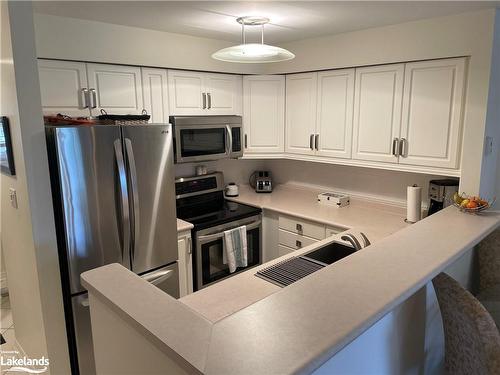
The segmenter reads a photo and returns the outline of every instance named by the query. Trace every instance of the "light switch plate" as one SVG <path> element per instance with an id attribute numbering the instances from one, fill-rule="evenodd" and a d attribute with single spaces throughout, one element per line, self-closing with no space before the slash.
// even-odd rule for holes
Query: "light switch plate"
<path id="1" fill-rule="evenodd" d="M 15 189 L 11 188 L 9 190 L 9 196 L 11 204 L 12 207 L 16 209 L 18 208 L 17 195 L 17 193 Z"/>

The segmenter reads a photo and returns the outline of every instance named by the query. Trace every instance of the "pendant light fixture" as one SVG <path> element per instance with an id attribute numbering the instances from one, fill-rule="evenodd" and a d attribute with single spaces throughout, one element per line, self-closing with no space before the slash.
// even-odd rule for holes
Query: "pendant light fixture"
<path id="1" fill-rule="evenodd" d="M 244 17 L 239 17 L 236 21 L 242 25 L 242 44 L 222 49 L 212 54 L 212 58 L 226 62 L 247 63 L 263 63 L 284 61 L 292 59 L 296 56 L 288 50 L 278 47 L 264 44 L 264 25 L 269 23 L 269 19 L 264 17 L 252 16 L 248 16 Z M 246 43 L 245 26 L 261 26 L 261 43 Z"/>

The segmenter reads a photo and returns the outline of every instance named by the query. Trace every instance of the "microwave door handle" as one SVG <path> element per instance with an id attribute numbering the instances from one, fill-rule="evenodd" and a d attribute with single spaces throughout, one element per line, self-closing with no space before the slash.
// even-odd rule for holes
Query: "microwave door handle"
<path id="1" fill-rule="evenodd" d="M 125 262 L 124 255 L 125 251 L 128 252 L 130 248 L 130 238 L 131 234 L 130 221 L 129 198 L 128 193 L 127 179 L 123 154 L 122 149 L 122 144 L 120 139 L 116 139 L 114 142 L 114 147 L 118 176 L 118 185 L 120 196 L 121 215 L 122 239 L 122 262 L 128 269 L 129 265 L 129 259 Z"/>
<path id="2" fill-rule="evenodd" d="M 207 235 L 205 235 L 197 237 L 197 239 L 200 243 L 204 243 L 213 241 L 224 237 L 224 231 L 218 233 Z M 256 228 L 260 226 L 261 225 L 261 221 L 259 219 L 259 221 L 246 225 L 247 229 L 247 232 Z M 225 230 L 234 229 L 238 227 L 236 227 L 232 228 L 229 228 Z"/>
<path id="3" fill-rule="evenodd" d="M 232 152 L 233 147 L 233 143 L 232 132 L 231 127 L 228 125 L 226 125 L 226 128 L 228 140 L 228 148 L 227 155 L 230 156 Z"/>
<path id="4" fill-rule="evenodd" d="M 133 149 L 131 140 L 125 137 L 125 143 L 128 166 L 131 185 L 131 193 L 132 197 L 133 205 L 132 226 L 134 233 L 131 249 L 131 260 L 133 264 L 137 242 L 139 238 L 140 228 L 140 214 L 138 189 L 137 174 L 135 161 Z"/>

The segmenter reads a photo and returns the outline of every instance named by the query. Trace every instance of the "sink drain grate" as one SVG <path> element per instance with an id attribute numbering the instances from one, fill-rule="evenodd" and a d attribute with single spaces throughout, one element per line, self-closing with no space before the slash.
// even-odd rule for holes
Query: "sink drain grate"
<path id="1" fill-rule="evenodd" d="M 256 274 L 256 276 L 282 287 L 289 285 L 319 270 L 326 266 L 300 257 L 294 257 L 260 270 Z"/>

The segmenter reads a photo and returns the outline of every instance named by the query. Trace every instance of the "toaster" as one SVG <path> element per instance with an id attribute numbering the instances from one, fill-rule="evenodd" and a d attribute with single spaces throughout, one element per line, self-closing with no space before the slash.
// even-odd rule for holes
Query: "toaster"
<path id="1" fill-rule="evenodd" d="M 271 173 L 268 171 L 256 171 L 255 174 L 255 191 L 258 193 L 271 193 L 273 188 Z"/>

